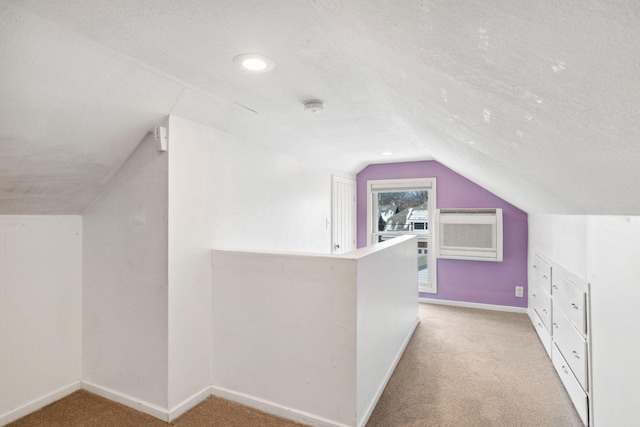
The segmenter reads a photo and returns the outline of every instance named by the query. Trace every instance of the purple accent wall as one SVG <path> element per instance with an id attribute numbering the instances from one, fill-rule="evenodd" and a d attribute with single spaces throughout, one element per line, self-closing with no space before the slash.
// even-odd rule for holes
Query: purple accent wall
<path id="1" fill-rule="evenodd" d="M 436 178 L 437 208 L 501 208 L 503 212 L 503 262 L 496 262 L 438 259 L 437 264 L 437 294 L 420 294 L 421 297 L 448 300 L 519 307 L 527 307 L 527 262 L 528 240 L 528 218 L 526 213 L 503 200 L 485 189 L 435 161 L 415 162 L 369 165 L 357 175 L 357 237 L 358 247 L 366 246 L 367 180 L 414 178 Z M 515 285 L 524 286 L 524 298 L 515 297 Z"/>

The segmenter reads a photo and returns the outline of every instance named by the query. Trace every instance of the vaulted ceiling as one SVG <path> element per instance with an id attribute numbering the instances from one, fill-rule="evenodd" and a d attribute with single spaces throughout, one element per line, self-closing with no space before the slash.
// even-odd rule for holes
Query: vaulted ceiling
<path id="1" fill-rule="evenodd" d="M 265 147 L 289 153 L 338 171 L 356 173 L 369 163 L 435 159 L 530 213 L 640 214 L 640 42 L 640 3 L 633 0 L 446 1 L 426 0 L 214 0 L 0 0 L 0 214 L 82 213 L 148 131 L 170 114 L 205 124 Z M 262 53 L 272 58 L 277 66 L 269 73 L 251 74 L 239 70 L 231 60 L 240 53 Z M 326 111 L 315 115 L 303 110 L 304 100 L 320 99 L 326 102 Z"/>

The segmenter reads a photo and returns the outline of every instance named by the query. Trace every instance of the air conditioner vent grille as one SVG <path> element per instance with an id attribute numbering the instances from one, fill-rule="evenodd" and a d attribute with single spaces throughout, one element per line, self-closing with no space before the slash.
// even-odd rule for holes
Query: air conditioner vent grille
<path id="1" fill-rule="evenodd" d="M 439 225 L 439 232 L 437 248 L 439 258 L 470 260 L 492 261 L 497 262 L 502 261 L 503 232 L 502 225 L 502 209 L 442 209 L 438 211 Z"/>
<path id="2" fill-rule="evenodd" d="M 448 247 L 483 249 L 492 249 L 494 246 L 494 226 L 490 224 L 443 224 L 443 230 L 442 245 Z"/>

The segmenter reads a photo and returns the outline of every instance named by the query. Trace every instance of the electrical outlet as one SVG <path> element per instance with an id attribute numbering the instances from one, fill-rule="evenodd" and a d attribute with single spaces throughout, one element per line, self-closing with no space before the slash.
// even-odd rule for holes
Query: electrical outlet
<path id="1" fill-rule="evenodd" d="M 524 289 L 523 286 L 516 286 L 515 289 L 515 296 L 518 297 L 523 297 L 523 293 Z"/>

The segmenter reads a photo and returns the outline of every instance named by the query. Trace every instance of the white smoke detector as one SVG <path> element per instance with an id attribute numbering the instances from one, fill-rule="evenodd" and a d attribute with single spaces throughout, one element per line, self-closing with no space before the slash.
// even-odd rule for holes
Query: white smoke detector
<path id="1" fill-rule="evenodd" d="M 309 100 L 304 102 L 304 109 L 307 111 L 314 113 L 318 113 L 323 111 L 325 107 L 325 103 L 323 101 L 317 100 Z"/>

